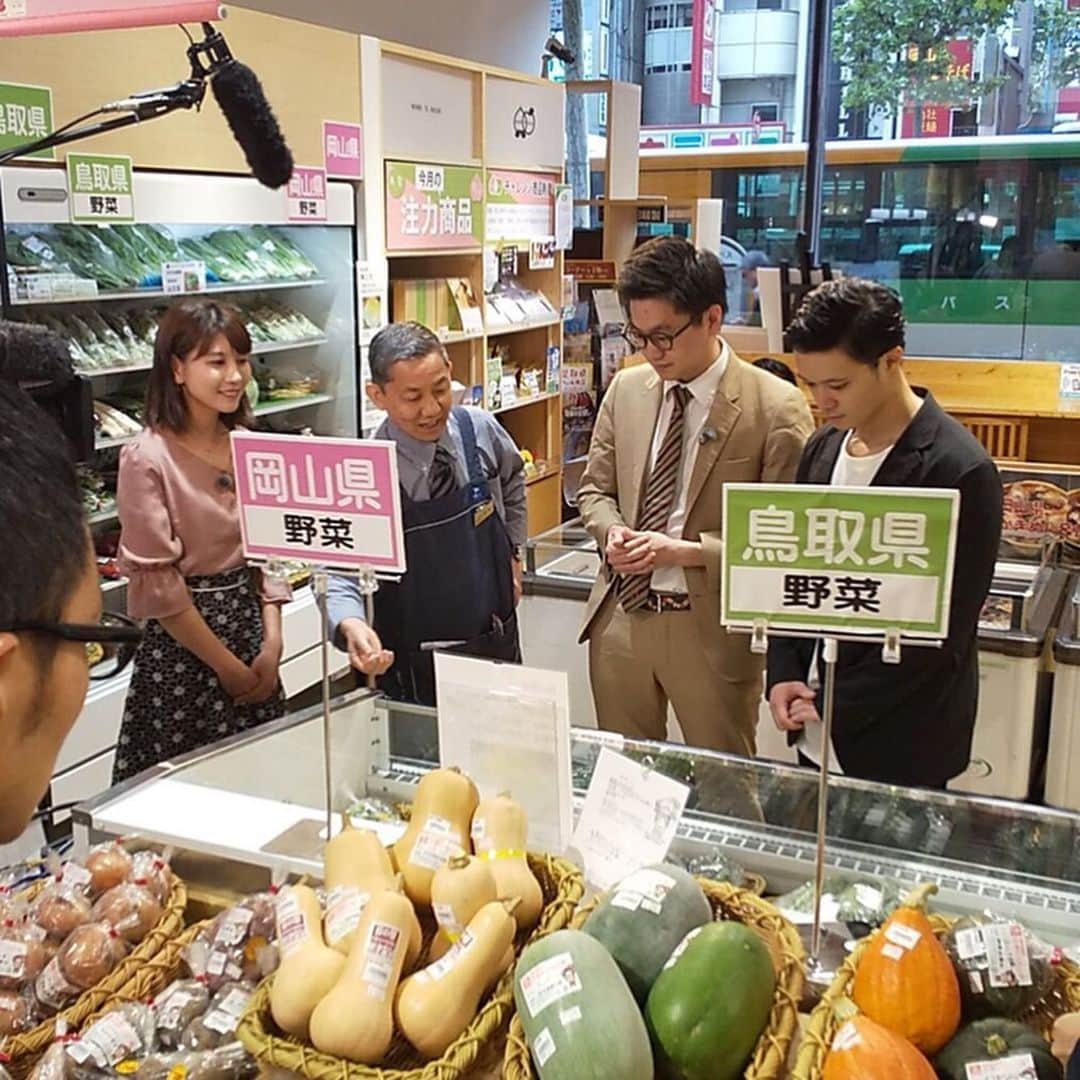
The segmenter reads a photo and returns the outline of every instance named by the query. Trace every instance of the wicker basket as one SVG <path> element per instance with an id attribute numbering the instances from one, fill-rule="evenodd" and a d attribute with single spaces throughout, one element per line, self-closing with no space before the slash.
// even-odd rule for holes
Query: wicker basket
<path id="1" fill-rule="evenodd" d="M 791 1075 L 792 1080 L 820 1080 L 827 1055 L 840 1024 L 834 1012 L 835 1003 L 848 994 L 861 956 L 871 937 L 860 942 L 843 964 L 811 1014 Z M 1080 1010 L 1080 967 L 1066 958 L 1056 968 L 1055 986 L 1047 997 L 1019 1019 L 1037 1029 L 1049 1039 L 1054 1021 L 1063 1013 Z M 930 920 L 936 935 L 941 939 L 958 919 L 931 913 Z"/>
<path id="2" fill-rule="evenodd" d="M 186 887 L 181 879 L 173 876 L 171 892 L 159 922 L 147 936 L 107 977 L 81 995 L 68 1007 L 53 1017 L 24 1032 L 9 1037 L 0 1044 L 0 1048 L 10 1059 L 5 1066 L 15 1080 L 22 1080 L 54 1039 L 56 1020 L 61 1017 L 67 1022 L 69 1030 L 79 1030 L 87 1019 L 124 993 L 129 984 L 137 984 L 142 972 L 167 944 L 177 938 L 184 926 L 184 913 L 187 901 Z"/>
<path id="3" fill-rule="evenodd" d="M 317 1051 L 291 1037 L 278 1035 L 270 1015 L 269 1000 L 272 978 L 262 982 L 237 1028 L 237 1037 L 262 1066 L 275 1066 L 314 1080 L 457 1080 L 467 1074 L 505 1030 L 507 1020 L 513 1009 L 512 969 L 503 976 L 466 1030 L 456 1039 L 440 1058 L 428 1062 L 421 1058 L 400 1034 L 396 1035 L 383 1067 L 369 1067 L 348 1062 Z M 552 856 L 529 854 L 529 866 L 543 888 L 545 904 L 539 923 L 526 940 L 517 942 L 516 952 L 530 942 L 568 925 L 584 892 L 579 871 L 569 863 Z M 434 925 L 425 920 L 425 951 L 433 935 Z"/>
<path id="4" fill-rule="evenodd" d="M 804 951 L 798 933 L 774 907 L 748 890 L 698 877 L 698 881 L 710 903 L 717 921 L 735 920 L 751 928 L 762 938 L 769 949 L 777 976 L 776 989 L 769 1019 L 743 1075 L 746 1080 L 774 1080 L 783 1074 L 790 1043 L 798 1023 L 798 1007 L 802 992 Z M 536 1080 L 536 1075 L 520 1019 L 516 1014 L 511 1019 L 503 1071 L 503 1080 Z M 597 903 L 597 897 L 580 908 L 572 923 L 573 928 L 580 928 Z"/>

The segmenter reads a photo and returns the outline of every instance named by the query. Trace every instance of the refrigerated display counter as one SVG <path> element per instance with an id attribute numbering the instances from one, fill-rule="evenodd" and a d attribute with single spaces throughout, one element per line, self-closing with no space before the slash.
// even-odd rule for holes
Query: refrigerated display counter
<path id="1" fill-rule="evenodd" d="M 1073 580 L 1071 593 L 1063 608 L 1053 651 L 1055 663 L 1049 741 L 1049 755 L 1045 797 L 1047 804 L 1072 810 L 1080 810 L 1080 769 L 1076 768 L 1077 754 L 1080 749 L 1080 575 Z"/>
<path id="2" fill-rule="evenodd" d="M 163 764 L 79 808 L 74 815 L 79 848 L 109 836 L 136 836 L 177 849 L 177 866 L 198 894 L 200 888 L 219 892 L 230 881 L 254 889 L 274 868 L 319 877 L 325 824 L 321 708 L 294 714 L 204 751 Z M 956 912 L 992 910 L 1010 914 L 1053 942 L 1069 944 L 1080 926 L 1080 887 L 1073 872 L 1080 849 L 1080 815 L 1025 804 L 895 787 L 838 777 L 830 782 L 827 858 L 831 873 L 872 882 L 887 879 L 904 884 L 930 879 L 939 885 L 938 906 Z M 576 813 L 602 748 L 610 747 L 690 785 L 691 791 L 672 851 L 674 858 L 720 857 L 766 879 L 769 894 L 783 893 L 806 882 L 813 875 L 817 781 L 812 773 L 766 761 L 739 758 L 672 744 L 623 739 L 576 727 L 572 729 L 572 783 Z M 389 703 L 362 689 L 334 700 L 330 726 L 332 810 L 341 813 L 367 794 L 397 802 L 408 801 L 418 779 L 438 761 L 438 731 L 435 711 Z M 404 825 L 379 824 L 388 841 Z"/>

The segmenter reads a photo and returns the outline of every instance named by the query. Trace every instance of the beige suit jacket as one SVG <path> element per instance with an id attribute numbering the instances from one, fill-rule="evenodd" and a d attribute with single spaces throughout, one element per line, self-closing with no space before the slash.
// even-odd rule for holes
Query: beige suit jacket
<path id="1" fill-rule="evenodd" d="M 685 570 L 691 606 L 699 624 L 702 640 L 720 674 L 730 679 L 752 678 L 761 668 L 761 659 L 750 654 L 748 638 L 727 635 L 720 626 L 720 606 L 723 485 L 730 482 L 792 483 L 804 444 L 814 427 L 803 393 L 789 383 L 743 361 L 725 344 L 728 361 L 706 424 L 717 436 L 700 444 L 687 492 L 687 512 L 683 538 L 702 543 L 706 565 Z M 605 394 L 597 418 L 587 464 L 578 493 L 578 507 L 588 530 L 603 552 L 609 527 L 620 524 L 636 527 L 663 390 L 662 380 L 647 363 L 619 371 Z M 616 602 L 615 577 L 605 563 L 591 591 L 580 641 L 587 640 L 610 606 Z"/>

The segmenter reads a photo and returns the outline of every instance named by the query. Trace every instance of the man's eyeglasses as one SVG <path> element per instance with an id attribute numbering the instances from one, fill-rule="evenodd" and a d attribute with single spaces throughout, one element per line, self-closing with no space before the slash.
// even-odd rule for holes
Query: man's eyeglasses
<path id="1" fill-rule="evenodd" d="M 143 634 L 137 623 L 126 616 L 115 613 L 104 613 L 98 624 L 81 624 L 30 620 L 18 621 L 6 627 L 0 626 L 0 632 L 30 632 L 41 633 L 69 641 L 85 643 L 91 680 L 100 680 L 111 678 L 129 665 Z"/>
<path id="2" fill-rule="evenodd" d="M 659 351 L 666 353 L 672 349 L 677 338 L 699 320 L 691 318 L 688 322 L 676 331 L 655 331 L 648 334 L 643 333 L 631 324 L 624 324 L 621 334 L 635 351 L 641 351 L 649 344 Z"/>

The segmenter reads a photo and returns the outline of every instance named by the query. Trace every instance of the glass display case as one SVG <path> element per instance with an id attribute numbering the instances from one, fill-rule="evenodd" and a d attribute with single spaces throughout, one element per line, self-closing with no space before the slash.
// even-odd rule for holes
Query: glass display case
<path id="1" fill-rule="evenodd" d="M 1052 940 L 1068 944 L 1076 933 L 1080 894 L 1074 870 L 1080 851 L 1080 816 L 1024 804 L 888 786 L 838 777 L 830 781 L 826 854 L 832 873 L 874 880 L 891 879 L 902 884 L 932 879 L 939 885 L 939 906 L 956 911 L 996 910 L 1009 913 Z M 265 870 L 277 867 L 318 876 L 325 823 L 321 708 L 288 717 L 210 749 L 161 766 L 75 811 L 77 842 L 88 843 L 107 835 L 136 834 L 214 859 L 201 872 L 218 875 L 217 861 Z M 572 731 L 572 781 L 578 809 L 601 749 L 607 745 L 690 785 L 690 796 L 672 852 L 679 859 L 705 854 L 723 855 L 766 880 L 768 894 L 784 893 L 812 878 L 818 778 L 811 771 L 664 743 L 647 743 L 575 727 Z M 334 700 L 330 723 L 332 810 L 342 812 L 364 795 L 378 794 L 395 802 L 409 800 L 415 781 L 438 761 L 437 715 L 431 710 L 395 705 L 364 690 Z"/>

